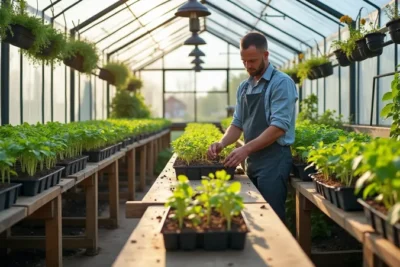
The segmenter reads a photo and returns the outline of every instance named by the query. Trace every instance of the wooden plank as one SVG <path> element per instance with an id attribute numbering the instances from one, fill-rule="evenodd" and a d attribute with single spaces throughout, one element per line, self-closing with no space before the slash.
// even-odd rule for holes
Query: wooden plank
<path id="1" fill-rule="evenodd" d="M 147 166 L 147 172 L 148 176 L 150 179 L 150 181 L 153 181 L 154 179 L 154 148 L 153 141 L 152 141 L 148 143 L 147 148 L 147 160 L 146 158 Z"/>
<path id="2" fill-rule="evenodd" d="M 98 165 L 94 163 L 87 163 L 87 165 L 85 169 L 81 171 L 67 177 L 68 178 L 76 179 L 75 180 L 76 182 L 74 183 L 78 184 L 83 180 L 88 177 L 92 175 L 94 173 L 98 171 Z"/>
<path id="3" fill-rule="evenodd" d="M 374 232 L 374 229 L 368 224 L 365 216 L 363 212 L 349 212 L 345 217 L 345 225 L 344 229 L 362 243 L 363 243 L 365 235 L 365 233 L 372 232 Z"/>
<path id="4" fill-rule="evenodd" d="M 146 176 L 146 169 L 147 151 L 147 146 L 145 145 L 140 148 L 140 184 L 139 189 L 142 193 L 144 191 L 146 184 L 146 180 L 145 182 Z"/>
<path id="5" fill-rule="evenodd" d="M 0 212 L 0 233 L 1 233 L 20 221 L 26 217 L 27 217 L 27 208 L 23 207 L 11 207 L 8 209 L 4 210 Z"/>
<path id="6" fill-rule="evenodd" d="M 116 222 L 117 223 L 113 226 L 116 228 L 118 227 L 119 211 L 119 184 L 118 186 L 119 178 L 119 164 L 117 159 L 111 166 L 110 171 L 108 179 L 109 179 L 109 202 L 110 218 L 115 220 Z"/>
<path id="7" fill-rule="evenodd" d="M 86 165 L 91 166 L 97 166 L 99 172 L 100 171 L 104 171 L 104 169 L 114 162 L 118 160 L 124 156 L 126 152 L 124 151 L 120 151 L 102 161 L 96 163 L 92 163 L 90 162 Z"/>
<path id="8" fill-rule="evenodd" d="M 148 207 L 153 206 L 163 206 L 163 203 L 155 202 L 132 201 L 127 201 L 126 203 L 125 214 L 126 218 L 141 218 L 144 214 Z"/>
<path id="9" fill-rule="evenodd" d="M 250 266 L 254 267 L 261 266 L 314 266 L 310 260 L 302 250 L 292 235 L 276 215 L 268 204 L 245 204 L 245 213 L 249 222 L 248 226 L 250 231 L 247 236 L 245 247 L 243 251 L 236 251 L 230 250 L 214 252 L 202 251 L 204 250 L 167 252 L 164 250 L 163 238 L 159 231 L 161 226 L 157 216 L 162 216 L 165 211 L 165 207 L 149 207 L 137 226 L 128 239 L 125 245 L 116 259 L 113 266 L 117 267 L 122 266 L 126 267 L 133 266 L 172 266 L 176 267 L 187 266 L 195 267 L 214 266 Z M 264 205 L 266 209 L 260 208 Z"/>
<path id="10" fill-rule="evenodd" d="M 374 255 L 378 256 L 381 259 L 388 265 L 391 266 L 396 267 L 400 266 L 400 249 L 394 245 L 388 240 L 377 234 L 371 233 L 366 233 L 365 236 L 364 246 L 366 246 L 368 250 L 372 251 Z"/>
<path id="11" fill-rule="evenodd" d="M 62 223 L 64 226 L 79 227 L 85 227 L 86 223 L 86 218 L 76 217 L 65 217 L 63 218 L 62 219 Z M 113 218 L 99 217 L 98 218 L 98 227 L 102 227 L 113 228 L 118 224 L 118 220 Z"/>
<path id="12" fill-rule="evenodd" d="M 0 248 L 4 247 L 12 249 L 23 249 L 38 248 L 45 249 L 46 245 L 46 236 L 13 236 L 6 239 L 0 239 L 1 241 Z M 93 241 L 90 239 L 83 236 L 62 236 L 62 247 L 65 249 L 91 248 Z"/>
<path id="13" fill-rule="evenodd" d="M 174 154 L 169 161 L 154 183 L 148 192 L 141 201 L 146 202 L 154 202 L 165 203 L 168 198 L 172 194 L 171 187 L 173 188 L 177 181 L 175 171 L 173 165 L 178 155 Z M 261 203 L 266 202 L 258 190 L 251 181 L 246 175 L 235 175 L 235 177 L 229 182 L 238 181 L 241 183 L 241 195 L 245 203 Z M 191 180 L 190 184 L 194 187 L 201 185 L 201 180 Z"/>
<path id="14" fill-rule="evenodd" d="M 46 231 L 46 266 L 50 266 L 61 267 L 62 265 L 62 235 L 61 212 L 62 208 L 61 199 L 61 195 L 59 195 L 53 200 L 54 204 L 53 206 L 55 215 L 53 219 L 49 220 L 46 220 L 45 233 Z"/>
<path id="15" fill-rule="evenodd" d="M 54 186 L 35 196 L 31 197 L 22 196 L 18 198 L 16 203 L 12 206 L 17 207 L 26 207 L 27 209 L 27 216 L 31 215 L 32 214 L 41 207 L 43 206 L 54 199 L 59 195 L 61 194 L 61 188 L 57 186 Z"/>
<path id="16" fill-rule="evenodd" d="M 304 251 L 308 256 L 311 256 L 311 210 L 309 206 L 309 200 L 302 195 L 299 191 L 296 191 L 296 236 L 297 240 Z"/>
<path id="17" fill-rule="evenodd" d="M 91 176 L 92 181 L 92 185 L 85 187 L 86 193 L 86 222 L 85 226 L 87 238 L 92 242 L 88 248 L 87 246 L 87 254 L 94 255 L 98 255 L 98 174 L 96 173 Z"/>
<path id="18" fill-rule="evenodd" d="M 71 178 L 62 178 L 57 186 L 60 186 L 61 190 L 61 193 L 63 193 L 75 186 L 75 179 Z"/>

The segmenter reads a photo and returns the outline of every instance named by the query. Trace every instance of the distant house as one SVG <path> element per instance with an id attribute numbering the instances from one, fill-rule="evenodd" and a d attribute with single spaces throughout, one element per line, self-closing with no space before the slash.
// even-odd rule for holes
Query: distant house
<path id="1" fill-rule="evenodd" d="M 165 118 L 169 119 L 174 118 L 183 118 L 187 112 L 187 108 L 185 104 L 180 100 L 174 97 L 175 96 L 170 96 L 165 102 Z"/>

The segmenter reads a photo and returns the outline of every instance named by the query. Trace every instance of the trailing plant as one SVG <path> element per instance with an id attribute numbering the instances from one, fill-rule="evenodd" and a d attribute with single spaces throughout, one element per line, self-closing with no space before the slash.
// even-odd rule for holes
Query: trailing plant
<path id="1" fill-rule="evenodd" d="M 69 59 L 77 55 L 79 55 L 84 58 L 83 59 L 83 72 L 86 74 L 90 75 L 95 68 L 97 68 L 97 66 L 99 59 L 98 52 L 96 47 L 95 44 L 87 41 L 77 40 L 71 39 L 67 42 L 66 47 L 65 54 L 63 58 L 64 59 Z"/>
<path id="2" fill-rule="evenodd" d="M 318 57 L 314 55 L 312 55 L 311 58 L 303 62 L 299 63 L 298 68 L 297 76 L 300 80 L 300 83 L 304 83 L 303 82 L 308 76 L 311 72 L 311 69 L 318 66 L 322 65 L 329 62 L 329 59 L 326 55 Z"/>
<path id="3" fill-rule="evenodd" d="M 130 91 L 134 90 L 135 91 L 140 90 L 142 88 L 143 84 L 142 80 L 133 75 L 131 75 L 127 83 L 126 89 Z"/>
<path id="4" fill-rule="evenodd" d="M 146 104 L 144 101 L 144 97 L 139 93 L 132 95 L 129 91 L 125 90 L 119 90 L 116 94 L 112 101 L 111 106 L 112 109 L 111 114 L 111 118 L 149 118 L 151 114 L 150 108 Z"/>
<path id="5" fill-rule="evenodd" d="M 111 61 L 106 64 L 103 68 L 111 72 L 114 77 L 114 85 L 119 89 L 125 88 L 127 86 L 127 82 L 130 75 L 130 71 L 127 65 L 121 62 L 115 61 Z"/>
<path id="6" fill-rule="evenodd" d="M 45 29 L 49 42 L 49 46 L 43 47 L 40 52 L 35 55 L 35 58 L 42 60 L 44 64 L 48 65 L 52 63 L 60 63 L 62 60 L 63 55 L 65 54 L 66 44 L 66 40 L 64 34 L 59 31 L 60 30 L 55 29 L 49 25 L 46 25 L 44 29 Z M 45 55 L 44 56 L 43 51 L 50 46 L 51 46 L 51 51 L 49 55 Z"/>
<path id="7" fill-rule="evenodd" d="M 11 29 L 10 28 L 10 24 L 12 20 L 13 12 L 12 6 L 10 2 L 11 1 L 4 1 L 0 3 L 0 40 L 3 40 L 6 36 L 7 30 Z"/>
<path id="8" fill-rule="evenodd" d="M 381 116 L 385 118 L 385 119 L 392 118 L 392 123 L 390 131 L 390 137 L 397 140 L 400 140 L 400 78 L 399 73 L 395 73 L 393 81 L 391 83 L 391 90 L 383 95 L 382 100 L 385 101 L 390 101 L 381 111 Z"/>

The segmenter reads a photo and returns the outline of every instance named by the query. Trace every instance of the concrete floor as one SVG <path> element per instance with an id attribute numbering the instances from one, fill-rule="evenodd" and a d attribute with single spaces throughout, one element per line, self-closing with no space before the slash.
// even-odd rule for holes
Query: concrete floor
<path id="1" fill-rule="evenodd" d="M 98 255 L 94 256 L 87 256 L 83 254 L 70 257 L 63 257 L 63 263 L 64 267 L 84 267 L 88 266 L 105 267 L 110 267 L 113 263 L 119 254 L 132 232 L 138 224 L 139 219 L 127 219 L 125 216 L 125 201 L 123 204 L 121 201 L 120 208 L 120 217 L 119 228 L 111 230 L 107 229 L 99 228 L 99 244 L 100 250 Z M 149 189 L 151 186 L 147 186 L 145 192 L 136 192 L 136 200 L 141 200 Z"/>

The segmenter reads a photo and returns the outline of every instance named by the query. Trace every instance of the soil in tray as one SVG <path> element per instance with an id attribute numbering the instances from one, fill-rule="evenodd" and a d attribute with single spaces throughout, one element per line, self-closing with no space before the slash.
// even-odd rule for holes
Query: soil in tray
<path id="1" fill-rule="evenodd" d="M 316 178 L 316 180 L 326 185 L 336 187 L 345 187 L 345 185 L 344 185 L 334 177 L 330 176 L 328 180 L 325 180 L 323 176 L 323 174 L 319 173 L 315 174 L 312 175 Z M 353 179 L 354 182 L 353 183 L 355 184 L 356 179 Z"/>
<path id="2" fill-rule="evenodd" d="M 174 166 L 176 167 L 187 166 L 210 166 L 215 167 L 219 166 L 223 167 L 223 162 L 219 161 L 221 160 L 209 161 L 193 161 L 189 164 L 191 165 L 187 165 L 186 161 L 180 159 L 176 159 Z"/>
<path id="3" fill-rule="evenodd" d="M 184 225 L 182 230 L 180 230 L 178 225 L 178 221 L 170 218 L 169 217 L 170 214 L 174 214 L 172 210 L 170 210 L 166 219 L 163 227 L 162 232 L 167 233 L 178 233 L 188 231 L 195 231 L 200 233 L 207 232 L 226 231 L 226 222 L 225 218 L 221 217 L 219 213 L 215 211 L 212 212 L 210 220 L 210 226 L 207 225 L 207 220 L 206 216 L 203 217 L 201 223 L 197 226 L 193 225 L 193 223 L 189 220 L 184 220 Z M 232 218 L 231 229 L 232 232 L 246 232 L 247 228 L 244 220 L 242 216 L 235 216 Z"/>

